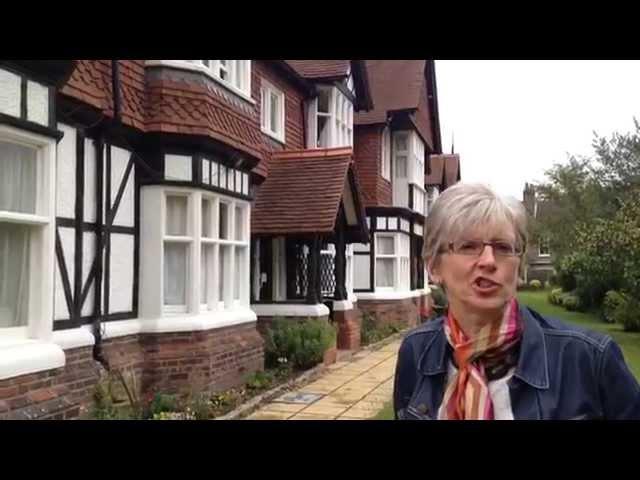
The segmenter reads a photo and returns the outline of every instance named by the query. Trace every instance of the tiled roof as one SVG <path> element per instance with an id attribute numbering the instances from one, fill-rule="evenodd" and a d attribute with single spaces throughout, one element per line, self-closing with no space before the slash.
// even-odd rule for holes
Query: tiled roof
<path id="1" fill-rule="evenodd" d="M 293 152 L 274 153 L 269 165 L 269 175 L 259 189 L 252 213 L 252 232 L 259 234 L 331 233 L 334 229 L 340 203 L 351 162 L 351 148 L 308 150 Z"/>
<path id="2" fill-rule="evenodd" d="M 366 124 L 385 123 L 387 118 L 387 112 L 396 110 L 417 109 L 420 102 L 421 91 L 425 88 L 425 70 L 426 60 L 367 60 L 366 64 L 369 81 L 369 86 L 373 99 L 374 109 L 368 112 L 359 112 L 354 115 L 354 123 L 362 125 Z"/>
<path id="3" fill-rule="evenodd" d="M 452 186 L 460 180 L 460 160 L 459 155 L 455 154 L 451 155 L 446 155 L 445 168 L 445 188 Z"/>
<path id="4" fill-rule="evenodd" d="M 437 155 L 430 155 L 430 163 L 431 173 L 425 176 L 425 185 L 432 186 L 441 186 L 441 188 L 447 188 L 457 183 L 460 179 L 460 159 L 458 154 L 441 154 Z"/>
<path id="5" fill-rule="evenodd" d="M 309 79 L 334 78 L 344 76 L 346 76 L 350 68 L 350 60 L 286 60 L 287 63 L 303 77 Z"/>
<path id="6" fill-rule="evenodd" d="M 445 159 L 446 155 L 430 155 L 429 159 L 431 172 L 425 176 L 425 185 L 430 186 L 444 186 L 444 171 Z"/>

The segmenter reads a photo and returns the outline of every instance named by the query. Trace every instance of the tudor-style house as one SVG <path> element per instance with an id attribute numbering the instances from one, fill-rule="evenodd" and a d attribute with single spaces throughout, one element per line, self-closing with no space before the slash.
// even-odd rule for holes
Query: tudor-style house
<path id="1" fill-rule="evenodd" d="M 419 311 L 426 306 L 428 290 L 424 265 L 421 256 L 429 199 L 435 199 L 433 187 L 445 189 L 448 184 L 443 179 L 429 185 L 429 163 L 443 163 L 440 133 L 434 62 L 425 60 L 368 60 L 366 63 L 374 107 L 371 111 L 357 113 L 355 117 L 355 152 L 356 166 L 363 190 L 370 241 L 355 244 L 353 250 L 354 278 L 354 290 L 359 310 L 371 315 L 378 323 L 393 323 L 412 326 L 418 322 Z"/>
<path id="2" fill-rule="evenodd" d="M 552 252 L 549 247 L 548 241 L 544 237 L 539 239 L 531 239 L 527 248 L 526 261 L 521 280 L 526 284 L 534 279 L 540 281 L 544 284 L 554 274 L 553 259 Z M 528 214 L 533 222 L 544 217 L 549 212 L 550 206 L 548 201 L 539 198 L 534 185 L 526 183 L 523 192 L 523 203 Z"/>
<path id="3" fill-rule="evenodd" d="M 257 322 L 277 316 L 330 318 L 339 325 L 339 348 L 357 348 L 359 337 L 354 305 L 349 303 L 352 280 L 349 244 L 368 240 L 361 189 L 353 165 L 353 114 L 373 108 L 363 61 L 327 61 L 320 76 L 304 69 L 304 62 L 237 60 L 130 60 L 0 61 L 0 418 L 76 418 L 89 406 L 100 367 L 131 369 L 142 393 L 191 391 L 195 388 L 217 391 L 241 384 L 248 374 L 263 368 L 263 342 Z"/>

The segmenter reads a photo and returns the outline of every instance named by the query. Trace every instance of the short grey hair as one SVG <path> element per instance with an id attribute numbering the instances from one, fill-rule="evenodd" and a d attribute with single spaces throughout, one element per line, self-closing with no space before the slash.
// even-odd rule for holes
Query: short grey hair
<path id="1" fill-rule="evenodd" d="M 457 240 L 464 232 L 484 224 L 489 228 L 505 224 L 513 226 L 516 241 L 523 249 L 522 261 L 524 261 L 528 239 L 527 224 L 527 213 L 522 203 L 513 197 L 507 196 L 501 196 L 488 186 L 482 184 L 464 183 L 458 183 L 447 189 L 437 198 L 428 214 L 426 222 L 426 237 L 423 250 L 423 257 L 428 260 L 435 259 L 444 245 L 451 241 Z"/>

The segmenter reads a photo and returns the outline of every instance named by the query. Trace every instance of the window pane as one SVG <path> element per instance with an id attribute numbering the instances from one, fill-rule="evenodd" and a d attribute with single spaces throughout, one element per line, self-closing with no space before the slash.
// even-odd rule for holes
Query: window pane
<path id="1" fill-rule="evenodd" d="M 230 251 L 231 247 L 227 245 L 221 245 L 219 252 L 219 263 L 218 286 L 218 295 L 219 301 L 224 301 L 225 279 L 225 273 L 228 277 L 229 273 L 228 262 L 229 261 Z"/>
<path id="2" fill-rule="evenodd" d="M 274 133 L 280 133 L 279 125 L 280 109 L 279 100 L 278 95 L 271 91 L 270 98 L 271 107 L 270 118 L 270 122 L 269 129 Z"/>
<path id="3" fill-rule="evenodd" d="M 177 243 L 165 242 L 164 247 L 164 305 L 186 305 L 186 289 L 187 267 L 187 251 L 188 245 L 183 243 Z"/>
<path id="4" fill-rule="evenodd" d="M 242 190 L 242 172 L 236 169 L 235 174 L 235 192 L 240 193 Z"/>
<path id="5" fill-rule="evenodd" d="M 395 259 L 387 258 L 377 258 L 376 261 L 376 287 L 394 287 L 394 275 Z"/>
<path id="6" fill-rule="evenodd" d="M 354 283 L 353 287 L 357 289 L 371 289 L 370 280 L 370 257 L 367 255 L 354 255 L 353 259 L 354 261 Z"/>
<path id="7" fill-rule="evenodd" d="M 242 89 L 242 82 L 244 67 L 244 61 L 242 60 L 236 60 L 235 63 L 235 74 L 234 83 L 237 88 Z"/>
<path id="8" fill-rule="evenodd" d="M 229 205 L 223 202 L 219 202 L 219 238 L 224 239 L 229 239 Z"/>
<path id="9" fill-rule="evenodd" d="M 183 236 L 187 235 L 187 197 L 177 196 L 166 196 L 166 225 L 165 234 L 168 235 Z"/>
<path id="10" fill-rule="evenodd" d="M 224 165 L 220 165 L 220 184 L 219 184 L 221 188 L 227 188 L 227 170 L 225 166 Z"/>
<path id="11" fill-rule="evenodd" d="M 329 91 L 327 90 L 320 90 L 318 95 L 318 99 L 317 106 L 318 112 L 327 113 L 329 113 Z"/>
<path id="12" fill-rule="evenodd" d="M 244 253 L 244 248 L 236 247 L 235 251 L 234 274 L 234 293 L 233 297 L 236 301 L 240 299 L 240 282 L 242 275 L 243 270 L 242 265 L 242 257 Z"/>
<path id="13" fill-rule="evenodd" d="M 376 254 L 383 255 L 392 255 L 395 253 L 394 244 L 394 237 L 378 236 L 377 239 L 377 250 Z"/>
<path id="14" fill-rule="evenodd" d="M 26 326 L 28 317 L 29 264 L 30 227 L 12 224 L 0 223 L 0 328 Z"/>
<path id="15" fill-rule="evenodd" d="M 207 186 L 210 182 L 210 163 L 207 159 L 202 159 L 202 182 Z"/>
<path id="16" fill-rule="evenodd" d="M 219 166 L 216 162 L 212 162 L 211 167 L 211 185 L 216 186 L 218 186 L 218 172 Z"/>
<path id="17" fill-rule="evenodd" d="M 407 142 L 407 136 L 405 135 L 396 135 L 395 138 L 395 149 L 401 151 L 405 151 L 408 149 Z"/>
<path id="18" fill-rule="evenodd" d="M 262 128 L 266 128 L 268 113 L 268 111 L 266 97 L 268 91 L 263 87 L 261 90 L 261 126 Z"/>
<path id="19" fill-rule="evenodd" d="M 329 147 L 329 121 L 328 117 L 322 116 L 318 116 L 317 137 L 317 147 Z"/>
<path id="20" fill-rule="evenodd" d="M 212 278 L 214 261 L 213 259 L 214 251 L 214 245 L 202 245 L 201 259 L 200 278 L 201 292 L 200 303 L 204 305 L 208 303 L 212 288 L 214 283 Z"/>
<path id="21" fill-rule="evenodd" d="M 37 178 L 37 150 L 24 146 L 0 141 L 0 210 L 4 210 L 23 213 L 35 213 Z"/>
<path id="22" fill-rule="evenodd" d="M 232 169 L 228 169 L 227 172 L 227 188 L 232 191 L 234 190 L 235 180 L 234 170 Z"/>
<path id="23" fill-rule="evenodd" d="M 245 240 L 244 229 L 245 218 L 244 215 L 244 209 L 240 207 L 235 207 L 235 240 Z"/>
<path id="24" fill-rule="evenodd" d="M 220 78 L 224 80 L 228 80 L 229 76 L 228 71 L 228 60 L 219 60 L 219 74 Z"/>
<path id="25" fill-rule="evenodd" d="M 202 199 L 202 210 L 201 214 L 202 216 L 202 236 L 208 238 L 212 238 L 213 236 L 211 226 L 212 226 L 211 219 L 211 214 L 212 210 L 211 206 L 212 202 L 207 199 Z"/>
<path id="26" fill-rule="evenodd" d="M 396 156 L 396 177 L 399 178 L 406 178 L 407 174 L 407 157 L 403 155 L 400 155 Z"/>

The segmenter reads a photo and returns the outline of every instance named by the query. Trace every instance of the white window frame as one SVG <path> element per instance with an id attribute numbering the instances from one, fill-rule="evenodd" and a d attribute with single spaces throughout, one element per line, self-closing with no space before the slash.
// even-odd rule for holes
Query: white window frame
<path id="1" fill-rule="evenodd" d="M 388 126 L 383 129 L 381 144 L 381 174 L 384 179 L 391 181 L 391 133 Z"/>
<path id="2" fill-rule="evenodd" d="M 35 214 L 29 214 L 6 211 L 0 211 L 0 223 L 26 225 L 32 229 L 30 241 L 28 317 L 26 326 L 16 327 L 0 328 L 0 339 L 46 339 L 51 335 L 53 327 L 53 312 L 55 257 L 55 182 L 56 140 L 0 124 L 0 139 L 8 143 L 14 143 L 37 149 L 37 177 Z"/>
<path id="3" fill-rule="evenodd" d="M 376 233 L 375 236 L 375 259 L 374 266 L 375 270 L 374 279 L 374 286 L 376 291 L 395 291 L 398 284 L 398 269 L 399 265 L 398 258 L 398 251 L 397 236 L 396 234 L 380 233 Z M 377 267 L 379 259 L 391 259 L 393 266 L 393 280 L 391 286 L 378 286 L 378 269 Z M 393 254 L 380 254 L 379 242 L 380 238 L 391 238 L 393 242 L 394 248 Z"/>
<path id="4" fill-rule="evenodd" d="M 219 60 L 146 60 L 144 65 L 151 66 L 164 66 L 199 71 L 204 73 L 229 90 L 245 100 L 255 104 L 255 100 L 251 99 L 251 60 L 225 60 L 226 65 Z M 226 72 L 228 76 L 224 80 L 221 75 L 221 72 Z"/>
<path id="5" fill-rule="evenodd" d="M 263 79 L 261 87 L 261 128 L 264 133 L 284 144 L 285 142 L 286 109 L 285 111 L 286 101 L 285 94 L 268 82 Z M 276 119 L 277 124 L 275 130 L 271 124 L 272 112 L 271 96 L 276 95 L 279 110 L 279 114 Z"/>
<path id="6" fill-rule="evenodd" d="M 374 277 L 374 288 L 376 292 L 406 291 L 410 291 L 410 240 L 408 235 L 400 233 L 381 233 L 375 233 L 375 259 L 374 266 L 375 270 Z M 378 286 L 378 274 L 377 259 L 393 259 L 394 270 L 393 277 L 393 286 Z M 379 240 L 380 237 L 393 238 L 394 246 L 394 254 L 379 254 Z"/>
<path id="7" fill-rule="evenodd" d="M 343 94 L 337 87 L 324 85 L 318 87 L 318 90 L 328 95 L 328 100 L 329 112 L 320 112 L 318 109 L 318 98 L 313 99 L 309 104 L 308 111 L 308 126 L 309 130 L 308 145 L 309 148 L 326 148 L 349 147 L 353 147 L 353 104 L 350 99 Z M 320 122 L 319 118 L 326 118 L 329 129 L 325 145 L 320 144 L 318 140 L 318 130 Z"/>
<path id="8" fill-rule="evenodd" d="M 538 256 L 541 257 L 550 257 L 551 255 L 548 240 L 542 237 L 539 241 L 538 250 Z M 542 253 L 543 249 L 543 246 L 546 246 L 546 249 L 547 253 Z"/>
<path id="9" fill-rule="evenodd" d="M 144 293 L 141 302 L 141 318 L 151 318 L 179 316 L 237 310 L 249 308 L 250 302 L 250 210 L 249 202 L 215 192 L 202 191 L 191 188 L 156 185 L 143 188 L 142 214 L 152 218 L 145 218 L 145 223 L 149 228 L 143 234 L 141 240 L 144 249 L 148 247 L 149 257 L 153 257 L 157 231 L 160 242 L 157 248 L 160 265 L 154 265 L 158 259 L 142 257 L 141 284 Z M 190 247 L 187 252 L 186 305 L 181 306 L 164 305 L 164 245 L 166 241 L 176 241 L 189 242 Z M 187 196 L 187 236 L 164 236 L 166 226 L 166 200 L 168 196 Z M 220 203 L 226 203 L 229 207 L 227 220 L 228 238 L 221 238 L 219 215 Z M 205 236 L 202 219 L 203 199 L 210 202 L 209 215 L 210 235 Z M 206 297 L 202 299 L 201 268 L 212 268 L 207 272 Z M 236 207 L 243 210 L 242 225 L 238 232 L 241 238 L 236 238 Z M 229 248 L 229 259 L 225 265 L 219 265 L 221 247 Z M 203 249 L 212 247 L 213 259 L 203 266 Z M 224 269 L 222 299 L 219 295 L 219 267 Z M 238 295 L 234 292 L 236 275 L 240 275 Z M 240 268 L 236 268 L 236 256 L 239 256 Z M 161 207 L 157 213 L 153 209 L 159 203 Z"/>

